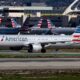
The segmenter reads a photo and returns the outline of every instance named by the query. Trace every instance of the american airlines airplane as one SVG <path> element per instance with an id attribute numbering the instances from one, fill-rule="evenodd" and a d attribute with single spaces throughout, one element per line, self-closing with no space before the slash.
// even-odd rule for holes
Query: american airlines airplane
<path id="1" fill-rule="evenodd" d="M 74 28 L 68 27 L 57 27 L 54 25 L 53 24 L 50 19 L 45 19 L 41 18 L 38 22 L 39 23 L 35 23 L 37 24 L 31 27 L 30 28 L 28 24 L 25 26 L 24 24 L 28 23 L 29 21 L 28 19 L 28 22 L 25 23 L 25 21 L 22 27 L 21 26 L 20 33 L 23 34 L 36 34 L 40 35 L 43 34 L 47 35 L 47 34 L 51 35 L 52 34 L 56 35 L 59 34 L 57 35 L 62 34 L 70 35 L 74 33 L 75 27 Z M 27 21 L 27 19 L 25 20 Z"/>
<path id="2" fill-rule="evenodd" d="M 38 51 L 42 51 L 40 52 L 45 53 L 46 51 L 46 49 L 44 48 L 48 47 L 49 44 L 52 44 L 53 45 L 57 43 L 65 43 L 69 42 L 71 44 L 69 45 L 74 44 L 75 44 L 79 41 L 80 41 L 78 38 L 80 38 L 80 34 L 79 30 L 80 32 L 80 27 L 78 27 L 73 35 L 69 36 L 65 35 L 18 35 L 20 34 L 16 35 L 0 35 L 0 46 L 7 46 L 11 48 L 9 49 L 15 50 L 19 50 L 23 47 L 28 47 L 28 52 Z"/>
<path id="3" fill-rule="evenodd" d="M 4 18 L 0 18 L 0 34 L 18 34 L 18 32 L 19 32 L 21 27 L 13 18 L 9 17 L 2 17 Z"/>

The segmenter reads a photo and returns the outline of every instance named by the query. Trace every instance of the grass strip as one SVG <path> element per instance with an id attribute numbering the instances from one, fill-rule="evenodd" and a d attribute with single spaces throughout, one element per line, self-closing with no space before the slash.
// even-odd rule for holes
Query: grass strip
<path id="1" fill-rule="evenodd" d="M 15 74 L 5 74 L 7 75 L 3 74 L 0 74 L 0 80 L 80 80 L 80 74 L 59 74 L 48 76 L 44 75 L 46 76 L 38 76 L 34 75 L 36 76 L 28 75 L 28 76 L 24 74 L 25 75 Z"/>
<path id="2" fill-rule="evenodd" d="M 71 53 L 67 54 L 39 54 L 41 53 L 37 54 L 9 54 L 5 53 L 7 54 L 0 54 L 0 58 L 70 58 L 68 57 L 79 58 L 80 56 L 80 54 L 69 54 Z"/>

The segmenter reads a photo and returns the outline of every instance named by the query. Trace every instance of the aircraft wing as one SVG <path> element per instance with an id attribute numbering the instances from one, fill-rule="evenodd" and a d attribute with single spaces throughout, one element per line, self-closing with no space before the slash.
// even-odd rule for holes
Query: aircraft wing
<path id="1" fill-rule="evenodd" d="M 51 44 L 51 43 L 47 45 L 45 45 L 46 48 L 53 47 L 57 48 L 55 47 L 61 47 L 59 48 L 63 47 L 67 47 L 72 45 L 72 43 L 70 42 L 64 42 L 66 43 L 61 43 Z"/>

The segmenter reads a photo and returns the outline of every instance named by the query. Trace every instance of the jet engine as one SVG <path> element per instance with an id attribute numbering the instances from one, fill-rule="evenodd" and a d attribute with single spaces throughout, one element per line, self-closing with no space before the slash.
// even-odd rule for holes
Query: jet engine
<path id="1" fill-rule="evenodd" d="M 39 44 L 29 44 L 28 51 L 29 52 L 37 51 L 46 52 L 45 48 L 41 45 Z"/>
<path id="2" fill-rule="evenodd" d="M 38 51 L 42 49 L 42 46 L 39 44 L 33 44 L 33 51 Z"/>

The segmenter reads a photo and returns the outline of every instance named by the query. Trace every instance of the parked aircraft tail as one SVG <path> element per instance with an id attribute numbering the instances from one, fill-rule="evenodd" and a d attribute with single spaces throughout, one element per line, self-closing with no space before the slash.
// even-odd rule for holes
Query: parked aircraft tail
<path id="1" fill-rule="evenodd" d="M 32 27 L 41 28 L 42 22 L 43 19 L 41 19 Z"/>
<path id="2" fill-rule="evenodd" d="M 55 27 L 55 25 L 52 25 L 54 24 L 50 21 L 52 20 L 47 19 L 48 28 L 51 29 L 53 27 Z"/>
<path id="3" fill-rule="evenodd" d="M 79 43 L 80 43 L 80 26 L 78 26 L 72 36 L 72 42 Z"/>
<path id="4" fill-rule="evenodd" d="M 12 17 L 11 19 L 12 27 L 15 28 L 20 28 L 21 27 Z"/>

